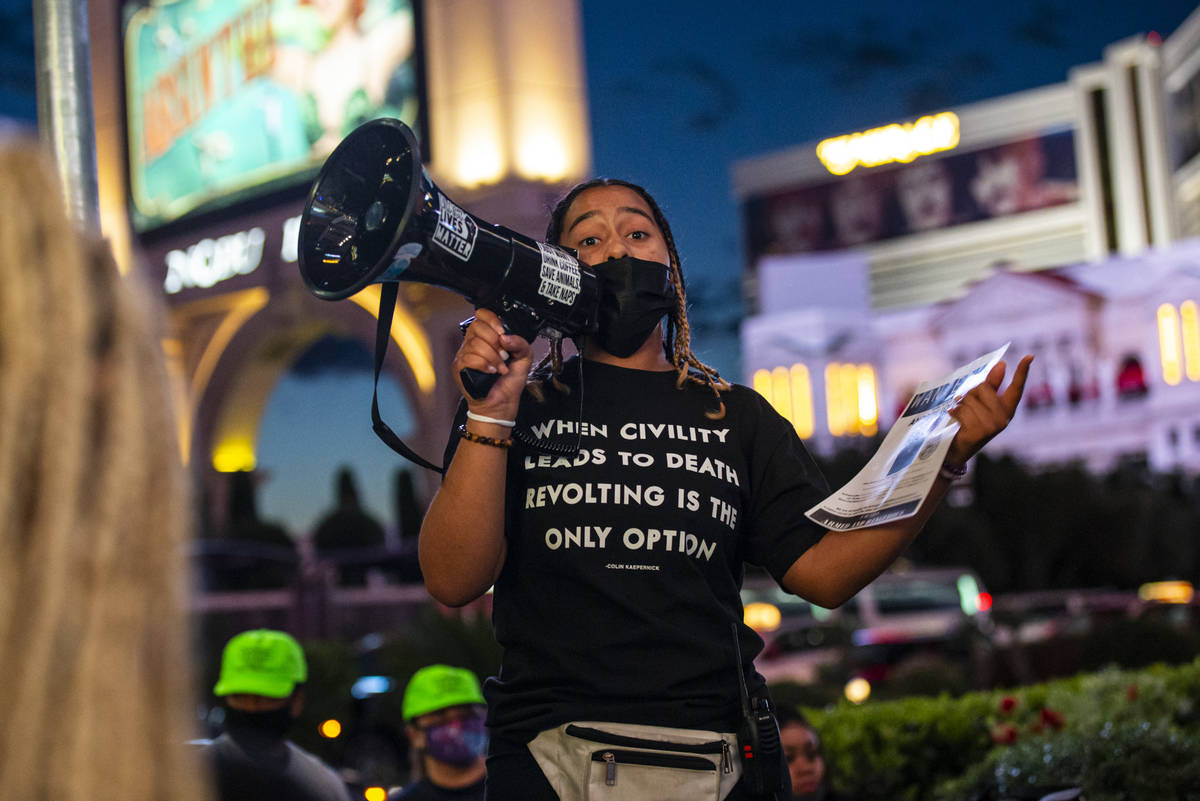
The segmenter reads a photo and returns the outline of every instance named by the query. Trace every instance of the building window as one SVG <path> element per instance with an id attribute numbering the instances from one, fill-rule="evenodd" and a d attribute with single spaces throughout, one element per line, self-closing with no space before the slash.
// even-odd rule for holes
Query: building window
<path id="1" fill-rule="evenodd" d="M 1185 375 L 1190 382 L 1200 382 L 1200 308 L 1195 301 L 1189 300 L 1179 305 L 1178 310 L 1173 304 L 1165 303 L 1159 306 L 1156 312 L 1162 374 L 1163 380 L 1169 385 L 1178 385 Z"/>
<path id="2" fill-rule="evenodd" d="M 1172 304 L 1164 303 L 1158 307 L 1157 317 L 1161 364 L 1163 380 L 1169 385 L 1177 385 L 1182 380 L 1182 365 L 1180 341 L 1180 329 L 1178 312 Z"/>
<path id="3" fill-rule="evenodd" d="M 871 436 L 877 432 L 878 414 L 875 372 L 873 366 L 837 363 L 830 363 L 825 370 L 826 409 L 828 430 L 834 436 Z"/>
<path id="4" fill-rule="evenodd" d="M 1134 355 L 1127 355 L 1123 360 L 1117 376 L 1117 393 L 1119 398 L 1124 399 L 1144 397 L 1147 393 L 1148 388 L 1142 366 L 1139 359 Z"/>
<path id="5" fill-rule="evenodd" d="M 753 377 L 753 386 L 779 413 L 793 424 L 798 435 L 803 439 L 811 438 L 814 428 L 814 419 L 811 381 L 809 372 L 806 366 L 798 363 L 789 367 L 778 367 L 773 370 L 758 370 Z"/>
<path id="6" fill-rule="evenodd" d="M 1188 379 L 1193 382 L 1200 381 L 1200 311 L 1194 301 L 1188 300 L 1180 305 L 1181 332 L 1185 370 Z"/>

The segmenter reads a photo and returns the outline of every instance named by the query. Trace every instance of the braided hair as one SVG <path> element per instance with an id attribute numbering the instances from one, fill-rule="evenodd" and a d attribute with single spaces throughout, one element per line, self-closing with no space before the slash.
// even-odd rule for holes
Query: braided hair
<path id="1" fill-rule="evenodd" d="M 670 312 L 664 334 L 664 354 L 677 372 L 676 386 L 682 388 L 685 383 L 690 382 L 710 388 L 716 399 L 718 407 L 705 413 L 711 419 L 722 419 L 725 414 L 725 406 L 720 393 L 730 386 L 715 370 L 698 359 L 691 350 L 685 286 L 681 263 L 669 224 L 657 203 L 645 188 L 630 182 L 607 178 L 595 178 L 578 184 L 562 197 L 552 211 L 545 238 L 547 242 L 558 244 L 561 238 L 567 211 L 578 196 L 593 188 L 614 186 L 627 188 L 638 194 L 650 208 L 655 222 L 663 234 L 669 253 L 669 273 L 675 292 L 675 308 Z M 551 342 L 550 351 L 535 368 L 531 375 L 535 383 L 530 385 L 535 394 L 539 392 L 537 383 L 549 380 L 558 390 L 567 391 L 559 379 L 562 365 L 561 340 Z"/>

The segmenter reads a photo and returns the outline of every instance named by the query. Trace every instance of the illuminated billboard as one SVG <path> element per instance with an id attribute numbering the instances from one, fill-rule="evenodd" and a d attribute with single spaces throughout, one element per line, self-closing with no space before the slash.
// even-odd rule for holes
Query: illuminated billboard
<path id="1" fill-rule="evenodd" d="M 1072 130 L 1057 130 L 983 148 L 848 174 L 835 180 L 775 189 L 748 197 L 742 205 L 750 263 L 767 254 L 811 252 L 845 249 L 978 221 L 996 219 L 1075 202 L 1080 198 Z"/>
<path id="2" fill-rule="evenodd" d="M 308 184 L 331 149 L 356 126 L 380 116 L 397 117 L 421 132 L 422 100 L 418 0 L 169 0 L 165 2 L 128 4 L 124 11 L 125 68 L 131 217 L 136 230 L 146 232 L 192 213 L 210 211 L 285 188 Z"/>

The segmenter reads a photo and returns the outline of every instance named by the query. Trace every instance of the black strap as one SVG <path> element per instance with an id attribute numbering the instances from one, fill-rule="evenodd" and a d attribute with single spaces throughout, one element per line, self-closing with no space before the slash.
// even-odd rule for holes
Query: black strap
<path id="1" fill-rule="evenodd" d="M 378 384 L 388 343 L 393 315 L 398 296 L 399 283 L 395 282 L 383 282 L 381 286 L 380 303 L 377 319 L 374 368 L 374 387 L 372 403 L 372 426 L 375 433 L 387 446 L 400 455 L 416 464 L 442 474 L 444 469 L 426 460 L 406 445 L 381 418 L 378 401 Z"/>

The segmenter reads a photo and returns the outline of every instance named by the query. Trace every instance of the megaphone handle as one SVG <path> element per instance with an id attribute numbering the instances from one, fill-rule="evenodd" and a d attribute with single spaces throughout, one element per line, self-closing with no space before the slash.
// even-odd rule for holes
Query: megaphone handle
<path id="1" fill-rule="evenodd" d="M 532 342 L 539 332 L 539 321 L 536 315 L 524 308 L 522 304 L 506 302 L 501 311 L 497 312 L 505 333 L 519 335 L 528 342 Z M 465 391 L 472 399 L 477 400 L 484 398 L 499 377 L 499 373 L 488 373 L 470 368 L 463 368 L 459 373 Z M 475 318 L 472 316 L 458 325 L 464 334 Z"/>
<path id="2" fill-rule="evenodd" d="M 471 368 L 462 368 L 460 372 L 460 378 L 465 391 L 471 398 L 476 400 L 484 398 L 499 377 L 499 373 L 489 373 Z"/>
<path id="3" fill-rule="evenodd" d="M 496 373 L 488 373 L 471 368 L 462 368 L 460 372 L 460 378 L 465 391 L 470 398 L 477 400 L 484 398 L 500 376 Z M 473 316 L 459 323 L 460 330 L 465 334 L 467 329 L 476 318 Z M 501 316 L 501 321 L 506 333 L 512 333 L 514 329 L 506 317 Z M 530 339 L 529 335 L 525 335 L 526 340 Z"/>

